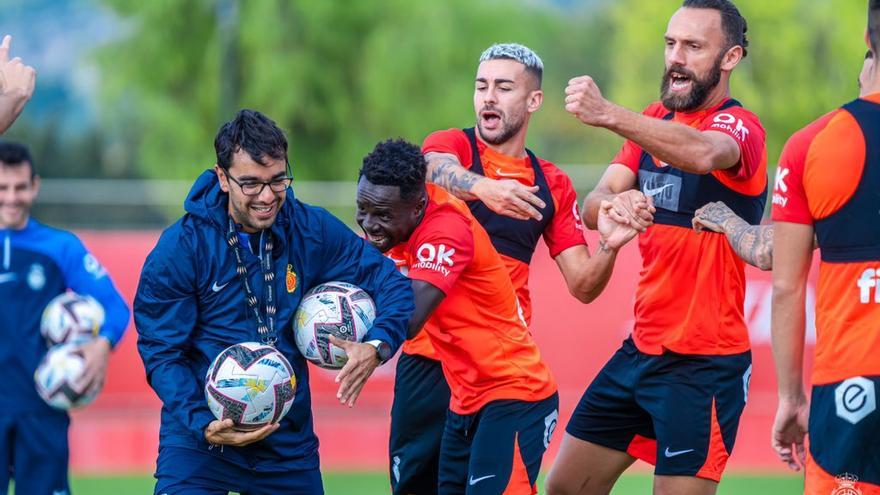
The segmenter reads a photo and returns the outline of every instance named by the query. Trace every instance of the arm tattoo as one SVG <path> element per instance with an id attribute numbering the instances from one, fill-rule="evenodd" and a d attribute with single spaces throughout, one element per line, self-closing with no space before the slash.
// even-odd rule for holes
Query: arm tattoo
<path id="1" fill-rule="evenodd" d="M 772 269 L 773 251 L 773 227 L 768 225 L 750 225 L 741 220 L 733 225 L 726 224 L 725 228 L 729 242 L 738 255 L 747 263 L 763 270 L 768 270 Z"/>
<path id="2" fill-rule="evenodd" d="M 436 184 L 446 189 L 454 195 L 462 199 L 474 199 L 475 197 L 471 191 L 473 184 L 482 178 L 482 176 L 469 171 L 460 165 L 457 160 L 447 157 L 443 157 L 432 168 L 431 166 L 428 177 L 428 181 Z"/>
<path id="3" fill-rule="evenodd" d="M 723 202 L 708 204 L 700 215 L 701 218 L 720 226 L 724 226 L 728 221 L 736 217 L 736 214 L 728 207 Z"/>

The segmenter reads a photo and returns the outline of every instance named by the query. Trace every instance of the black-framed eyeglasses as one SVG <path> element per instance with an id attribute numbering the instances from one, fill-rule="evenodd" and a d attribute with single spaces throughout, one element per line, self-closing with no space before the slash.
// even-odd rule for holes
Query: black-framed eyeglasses
<path id="1" fill-rule="evenodd" d="M 289 187 L 292 182 L 293 178 L 289 176 L 275 178 L 270 181 L 263 182 L 261 181 L 250 181 L 240 182 L 227 173 L 227 178 L 237 184 L 243 193 L 248 196 L 259 196 L 267 185 L 268 185 L 273 192 L 279 193 L 284 191 Z"/>

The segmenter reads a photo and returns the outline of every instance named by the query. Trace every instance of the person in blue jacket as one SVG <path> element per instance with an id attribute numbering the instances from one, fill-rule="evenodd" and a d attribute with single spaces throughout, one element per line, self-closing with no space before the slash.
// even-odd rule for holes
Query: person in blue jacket
<path id="1" fill-rule="evenodd" d="M 324 492 L 319 471 L 318 440 L 313 430 L 307 365 L 296 347 L 292 329 L 293 315 L 304 293 L 320 283 L 337 280 L 358 285 L 370 294 L 378 307 L 375 322 L 362 343 L 331 341 L 345 350 L 349 360 L 337 377 L 339 401 L 352 407 L 364 383 L 378 365 L 390 358 L 402 343 L 414 304 L 410 285 L 392 263 L 329 213 L 293 198 L 285 135 L 272 120 L 257 111 L 241 110 L 233 120 L 221 126 L 215 138 L 216 166 L 198 177 L 185 202 L 185 215 L 163 233 L 143 268 L 134 305 L 139 351 L 145 366 L 148 381 L 163 403 L 155 494 L 219 494 L 231 491 L 249 494 L 320 494 Z M 296 396 L 290 411 L 281 421 L 251 432 L 235 431 L 231 420 L 217 421 L 206 404 L 204 389 L 206 371 L 213 359 L 228 346 L 247 341 L 271 343 L 290 360 L 297 378 Z"/>
<path id="2" fill-rule="evenodd" d="M 69 418 L 67 412 L 50 407 L 37 395 L 33 374 L 47 351 L 47 345 L 39 330 L 43 310 L 52 299 L 68 290 L 93 297 L 104 306 L 105 322 L 98 337 L 80 347 L 87 366 L 82 383 L 99 389 L 103 382 L 111 349 L 119 342 L 128 324 L 130 312 L 105 270 L 72 233 L 48 227 L 31 218 L 30 211 L 39 190 L 40 180 L 36 173 L 30 153 L 24 145 L 11 142 L 0 142 L 0 341 L 0 369 L 4 370 L 4 407 L 0 417 L 0 493 L 7 493 L 10 478 L 14 476 L 16 493 L 40 495 L 68 494 L 68 435 Z"/>

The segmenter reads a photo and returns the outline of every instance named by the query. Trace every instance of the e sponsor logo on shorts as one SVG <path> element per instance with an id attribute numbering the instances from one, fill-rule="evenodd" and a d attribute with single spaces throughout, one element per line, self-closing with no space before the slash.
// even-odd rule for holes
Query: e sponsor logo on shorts
<path id="1" fill-rule="evenodd" d="M 447 277 L 450 272 L 449 267 L 455 266 L 452 257 L 455 253 L 455 248 L 449 248 L 443 244 L 436 246 L 430 243 L 424 243 L 418 249 L 416 253 L 419 262 L 413 267 L 437 271 Z"/>
<path id="2" fill-rule="evenodd" d="M 554 409 L 549 415 L 544 418 L 545 428 L 544 433 L 543 442 L 545 449 L 548 448 L 553 434 L 556 428 L 558 421 L 558 409 Z"/>
<path id="3" fill-rule="evenodd" d="M 748 395 L 750 386 L 750 382 L 752 375 L 752 366 L 751 363 L 743 375 L 742 379 L 743 385 L 744 402 L 747 403 L 748 401 Z"/>
<path id="4" fill-rule="evenodd" d="M 837 416 L 854 425 L 876 410 L 876 394 L 874 382 L 866 378 L 860 376 L 846 379 L 835 388 L 835 407 Z"/>

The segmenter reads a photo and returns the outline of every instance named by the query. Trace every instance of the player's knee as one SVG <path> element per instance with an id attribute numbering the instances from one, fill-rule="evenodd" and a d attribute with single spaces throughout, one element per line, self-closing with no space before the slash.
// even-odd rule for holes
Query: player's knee
<path id="1" fill-rule="evenodd" d="M 548 495 L 608 495 L 613 485 L 613 481 L 605 481 L 589 477 L 581 479 L 577 479 L 558 474 L 551 471 L 545 482 L 545 493 Z"/>
<path id="2" fill-rule="evenodd" d="M 714 495 L 717 489 L 718 483 L 712 480 L 702 478 L 687 476 L 655 476 L 653 490 L 653 495 L 678 495 L 683 494 L 706 495 Z"/>

